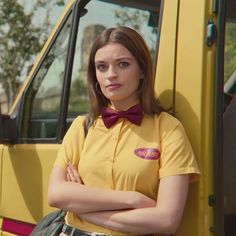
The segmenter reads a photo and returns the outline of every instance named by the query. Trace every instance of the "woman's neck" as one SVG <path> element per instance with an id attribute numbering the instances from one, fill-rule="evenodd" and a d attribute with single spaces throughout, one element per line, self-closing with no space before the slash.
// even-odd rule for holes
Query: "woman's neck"
<path id="1" fill-rule="evenodd" d="M 139 101 L 135 101 L 135 102 L 128 104 L 123 104 L 111 103 L 111 108 L 117 111 L 125 111 L 137 104 L 139 103 Z"/>

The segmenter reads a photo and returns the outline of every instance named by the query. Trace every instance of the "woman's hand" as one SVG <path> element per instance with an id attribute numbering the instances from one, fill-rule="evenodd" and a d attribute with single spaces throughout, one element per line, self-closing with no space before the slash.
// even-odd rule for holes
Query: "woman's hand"
<path id="1" fill-rule="evenodd" d="M 151 234 L 155 233 L 167 235 L 173 235 L 178 227 L 180 223 L 182 216 L 188 191 L 189 179 L 189 175 L 180 175 L 164 177 L 160 181 L 158 196 L 156 207 L 147 207 L 132 209 L 117 210 L 113 211 L 111 210 L 107 211 L 93 212 L 79 215 L 82 219 L 94 224 L 113 230 L 126 233 L 127 232 L 132 232 L 132 234 Z M 140 204 L 144 204 L 146 200 L 148 205 L 148 199 L 140 198 L 140 199 L 145 201 L 143 203 L 141 200 Z M 132 195 L 135 197 L 135 201 L 137 200 L 135 195 Z"/>
<path id="2" fill-rule="evenodd" d="M 68 183 L 69 182 L 73 182 L 81 184 L 83 184 L 83 183 L 76 168 L 70 163 L 72 162 L 69 162 L 67 166 L 67 171 L 66 175 Z"/>
<path id="3" fill-rule="evenodd" d="M 130 194 L 130 204 L 131 208 L 137 209 L 138 208 L 155 207 L 156 205 L 156 201 L 152 199 L 141 193 L 133 191 L 127 191 L 128 194 Z M 76 168 L 69 162 L 67 168 L 67 181 L 76 183 L 83 184 L 78 172 Z"/>
<path id="4" fill-rule="evenodd" d="M 155 207 L 156 205 L 156 200 L 154 200 L 141 193 L 137 192 L 130 192 L 132 196 L 131 199 L 133 202 L 133 208 L 135 209 L 151 207 Z"/>
<path id="5" fill-rule="evenodd" d="M 76 168 L 69 162 L 66 170 L 59 166 L 54 166 L 51 173 L 50 178 L 49 184 L 48 199 L 49 205 L 55 207 L 63 209 L 74 213 L 78 215 L 91 212 L 106 211 L 112 210 L 116 211 L 119 210 L 123 210 L 145 208 L 149 208 L 155 206 L 155 201 L 154 201 L 141 193 L 133 191 L 126 191 L 106 189 L 102 189 L 89 186 L 85 185 L 80 177 L 78 172 Z"/>

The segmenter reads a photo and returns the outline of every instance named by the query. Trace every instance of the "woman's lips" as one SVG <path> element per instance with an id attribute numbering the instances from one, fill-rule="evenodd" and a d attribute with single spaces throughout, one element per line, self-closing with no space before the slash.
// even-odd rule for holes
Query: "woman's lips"
<path id="1" fill-rule="evenodd" d="M 121 87 L 121 84 L 111 84 L 106 87 L 110 90 L 115 90 Z"/>

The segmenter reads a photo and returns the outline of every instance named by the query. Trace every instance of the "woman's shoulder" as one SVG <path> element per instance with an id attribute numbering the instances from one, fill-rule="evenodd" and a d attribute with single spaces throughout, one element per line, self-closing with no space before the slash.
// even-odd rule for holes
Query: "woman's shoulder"
<path id="1" fill-rule="evenodd" d="M 157 121 L 159 126 L 160 131 L 163 132 L 171 132 L 177 129 L 180 130 L 184 130 L 184 128 L 181 122 L 178 118 L 171 114 L 167 112 L 161 112 L 160 114 L 156 116 Z"/>
<path id="2" fill-rule="evenodd" d="M 75 117 L 72 123 L 73 124 L 78 124 L 76 125 L 80 124 L 84 124 L 83 123 L 85 120 L 86 115 L 77 115 L 79 116 Z"/>
<path id="3" fill-rule="evenodd" d="M 167 112 L 163 111 L 161 113 L 155 116 L 155 118 L 159 120 L 160 123 L 167 124 L 174 124 L 172 125 L 176 124 L 176 125 L 181 123 L 175 116 Z"/>
<path id="4" fill-rule="evenodd" d="M 78 133 L 78 130 L 80 133 L 81 129 L 83 132 L 83 129 L 82 129 L 84 126 L 85 119 L 85 115 L 80 115 L 73 119 L 70 124 L 68 123 L 69 128 L 67 132 L 68 133 Z"/>
<path id="5" fill-rule="evenodd" d="M 159 116 L 159 129 L 162 136 L 164 137 L 168 136 L 168 134 L 174 135 L 180 137 L 186 136 L 186 132 L 184 127 L 181 121 L 176 117 L 166 112 L 161 112 Z"/>
<path id="6" fill-rule="evenodd" d="M 84 121 L 84 120 L 86 116 L 86 114 L 82 114 L 84 115 L 78 115 L 77 118 L 76 116 L 74 120 L 78 122 L 79 121 Z"/>

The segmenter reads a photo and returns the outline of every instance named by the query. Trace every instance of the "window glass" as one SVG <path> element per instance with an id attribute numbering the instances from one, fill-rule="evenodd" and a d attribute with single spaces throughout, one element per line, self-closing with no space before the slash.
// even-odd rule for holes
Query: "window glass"
<path id="1" fill-rule="evenodd" d="M 223 173 L 224 195 L 224 230 L 225 236 L 231 236 L 235 235 L 236 229 L 236 187 L 236 176 L 235 172 L 236 168 L 236 150 L 235 145 L 236 123 L 236 39 L 236 5 L 234 0 L 228 0 L 227 3 L 226 18 L 225 41 L 224 81 L 225 82 L 224 89 L 224 106 L 225 110 L 223 116 Z"/>
<path id="2" fill-rule="evenodd" d="M 93 0 L 86 5 L 87 12 L 80 20 L 74 62 L 70 97 L 68 111 L 68 118 L 72 119 L 79 114 L 82 114 L 87 112 L 89 108 L 89 103 L 87 91 L 87 79 L 86 79 L 88 59 L 92 43 L 97 35 L 106 28 L 120 26 L 128 26 L 138 31 L 144 38 L 147 43 L 154 61 L 156 61 L 157 53 L 158 27 L 160 4 L 161 1 L 137 1 L 134 3 L 126 1 L 107 1 Z"/>
<path id="3" fill-rule="evenodd" d="M 25 103 L 24 112 L 22 126 L 22 130 L 23 138 L 55 138 L 57 133 L 57 126 L 59 115 L 63 84 L 64 75 L 67 52 L 69 42 L 70 28 L 71 28 L 72 16 L 70 16 L 67 20 L 62 29 L 59 33 L 43 62 L 33 81 L 27 91 L 25 98 L 24 105 Z"/>
<path id="4" fill-rule="evenodd" d="M 236 39 L 236 22 L 234 21 L 230 21 L 230 20 L 226 22 L 225 45 L 225 53 L 224 74 L 224 80 L 225 86 L 224 84 L 225 102 L 225 108 L 228 106 L 232 98 L 236 93 Z"/>

